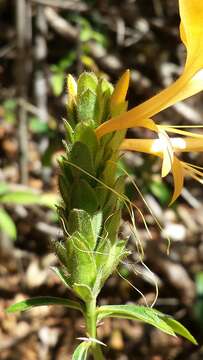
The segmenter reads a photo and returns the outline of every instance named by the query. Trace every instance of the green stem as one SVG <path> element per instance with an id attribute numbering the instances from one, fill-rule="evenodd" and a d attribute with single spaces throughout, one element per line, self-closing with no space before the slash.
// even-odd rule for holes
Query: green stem
<path id="1" fill-rule="evenodd" d="M 87 305 L 86 303 L 86 322 L 87 330 L 89 337 L 96 339 L 97 338 L 96 319 L 96 299 L 92 299 Z M 100 344 L 93 342 L 91 346 L 92 352 L 92 353 L 94 360 L 104 360 L 104 359 Z"/>

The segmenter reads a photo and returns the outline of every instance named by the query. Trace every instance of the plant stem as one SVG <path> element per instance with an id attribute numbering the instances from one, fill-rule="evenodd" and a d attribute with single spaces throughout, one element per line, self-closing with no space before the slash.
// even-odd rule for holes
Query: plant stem
<path id="1" fill-rule="evenodd" d="M 87 330 L 89 337 L 96 339 L 97 335 L 96 322 L 96 299 L 92 299 L 89 303 L 86 304 L 86 322 Z M 92 353 L 94 360 L 104 360 L 104 359 L 100 344 L 93 342 L 91 346 L 92 350 Z"/>

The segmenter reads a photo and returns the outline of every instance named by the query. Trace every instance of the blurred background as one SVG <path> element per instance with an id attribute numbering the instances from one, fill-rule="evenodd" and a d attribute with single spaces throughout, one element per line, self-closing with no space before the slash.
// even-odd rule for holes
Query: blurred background
<path id="1" fill-rule="evenodd" d="M 5 315 L 4 310 L 10 304 L 28 297 L 42 295 L 71 296 L 49 268 L 57 264 L 50 245 L 51 240 L 62 237 L 54 205 L 58 198 L 57 173 L 57 157 L 63 151 L 61 141 L 65 137 L 62 118 L 66 116 L 66 94 L 65 77 L 69 72 L 76 77 L 84 70 L 93 71 L 115 83 L 126 67 L 131 69 L 131 83 L 128 97 L 130 107 L 141 102 L 172 82 L 181 72 L 185 57 L 185 50 L 179 39 L 178 0 L 28 0 L 0 0 L 0 303 L 0 360 L 63 360 L 71 359 L 71 353 L 78 342 L 77 337 L 84 336 L 83 321 L 76 312 L 59 307 L 38 308 L 26 313 Z M 99 300 L 101 304 L 107 304 L 133 302 L 139 304 L 151 304 L 156 296 L 155 282 L 159 288 L 159 296 L 155 307 L 173 316 L 187 327 L 198 340 L 200 346 L 194 346 L 181 338 L 173 338 L 149 326 L 125 320 L 107 319 L 99 329 L 100 339 L 107 344 L 106 359 L 113 360 L 175 360 L 203 360 L 203 222 L 202 187 L 189 178 L 186 182 L 182 195 L 172 207 L 168 207 L 172 189 L 172 179 L 169 175 L 163 182 L 160 177 L 160 164 L 156 159 L 137 153 L 125 153 L 123 165 L 141 190 L 154 215 L 162 225 L 161 231 L 130 180 L 126 187 L 128 195 L 143 213 L 151 232 L 150 239 L 139 213 L 134 213 L 145 254 L 144 264 L 140 263 L 126 212 L 121 230 L 124 236 L 129 239 L 129 246 L 133 255 L 119 267 L 119 273 L 110 278 L 102 292 Z M 182 124 L 200 124 L 203 120 L 203 96 L 200 94 L 161 113 L 155 118 L 159 123 Z M 186 159 L 203 165 L 203 155 L 187 155 Z M 130 136 L 141 137 L 151 135 L 146 132 L 130 129 Z M 171 239 L 170 254 L 167 255 L 167 236 Z"/>

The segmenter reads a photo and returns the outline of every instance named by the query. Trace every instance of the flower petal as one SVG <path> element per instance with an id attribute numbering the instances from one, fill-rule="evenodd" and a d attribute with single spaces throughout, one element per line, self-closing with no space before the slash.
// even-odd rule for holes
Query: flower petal
<path id="1" fill-rule="evenodd" d="M 152 119 L 136 119 L 131 111 L 129 111 L 119 116 L 113 118 L 105 122 L 99 126 L 96 130 L 96 134 L 98 138 L 100 138 L 107 133 L 114 132 L 112 131 L 126 129 L 130 127 L 142 127 L 148 129 L 152 131 L 158 132 L 158 129 L 155 123 Z"/>
<path id="2" fill-rule="evenodd" d="M 124 102 L 126 97 L 129 85 L 130 77 L 130 71 L 128 70 L 126 70 L 119 80 L 116 85 L 113 93 L 111 99 L 111 103 L 110 105 L 111 109 L 120 104 Z"/>
<path id="3" fill-rule="evenodd" d="M 163 151 L 163 143 L 164 142 L 159 139 L 124 139 L 120 147 L 121 150 L 129 150 L 146 153 L 161 157 L 162 157 Z M 192 138 L 186 137 L 187 138 L 181 137 L 177 137 L 173 138 L 170 138 L 170 143 L 172 147 L 174 152 L 203 152 L 203 143 L 201 139 Z"/>
<path id="4" fill-rule="evenodd" d="M 174 157 L 172 168 L 173 177 L 174 181 L 174 190 L 173 195 L 171 201 L 169 205 L 170 205 L 178 198 L 181 193 L 184 183 L 184 169 L 181 161 L 176 157 Z"/>
<path id="5" fill-rule="evenodd" d="M 173 152 L 173 148 L 170 139 L 167 134 L 164 130 L 163 130 L 158 133 L 158 135 L 160 140 L 162 144 L 163 161 L 162 164 L 162 172 L 161 176 L 164 177 L 168 175 L 171 170 L 173 162 L 173 157 L 174 159 Z"/>
<path id="6" fill-rule="evenodd" d="M 173 133 L 182 135 L 193 138 L 202 139 L 203 141 L 203 134 L 196 133 L 188 131 L 183 130 L 180 128 L 175 127 L 177 126 L 165 125 L 158 125 L 159 130 L 160 129 L 164 129 L 165 131 Z M 198 127 L 198 125 L 194 127 L 196 128 L 200 128 L 203 127 L 203 126 L 199 125 Z M 189 129 L 189 126 L 188 127 Z"/>
<path id="7" fill-rule="evenodd" d="M 203 14 L 203 4 L 202 0 L 179 0 L 179 4 L 181 21 L 181 37 L 186 46 L 188 55 L 187 60 L 186 66 L 191 66 L 191 63 L 193 63 L 193 69 L 196 71 L 200 69 L 203 65 L 203 44 L 202 40 L 203 34 L 203 28 L 202 24 Z"/>

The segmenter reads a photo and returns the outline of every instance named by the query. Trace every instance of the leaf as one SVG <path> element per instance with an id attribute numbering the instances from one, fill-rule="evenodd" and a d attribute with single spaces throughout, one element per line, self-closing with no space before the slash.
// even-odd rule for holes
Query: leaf
<path id="1" fill-rule="evenodd" d="M 65 266 L 67 266 L 68 262 L 68 257 L 66 252 L 66 248 L 63 243 L 57 240 L 53 240 L 52 243 L 52 244 L 54 251 L 56 254 L 61 263 Z"/>
<path id="2" fill-rule="evenodd" d="M 66 206 L 67 207 L 69 207 L 70 201 L 71 188 L 70 183 L 67 178 L 64 174 L 59 174 L 58 178 L 58 182 L 60 193 L 63 199 Z"/>
<path id="3" fill-rule="evenodd" d="M 88 302 L 92 300 L 93 296 L 92 292 L 89 286 L 88 286 L 84 284 L 80 284 L 74 283 L 73 288 L 73 289 L 78 296 L 86 302 Z"/>
<path id="4" fill-rule="evenodd" d="M 96 75 L 92 72 L 83 72 L 80 76 L 78 80 L 78 95 L 79 97 L 88 89 L 92 91 L 94 93 L 96 93 L 96 90 L 98 82 Z"/>
<path id="5" fill-rule="evenodd" d="M 52 75 L 50 80 L 53 92 L 55 96 L 60 96 L 62 94 L 64 86 L 64 73 L 62 72 L 57 72 L 53 74 Z"/>
<path id="6" fill-rule="evenodd" d="M 79 231 L 84 237 L 89 245 L 90 249 L 94 250 L 96 243 L 96 237 L 95 237 L 91 219 L 91 216 L 85 211 L 81 209 L 74 209 L 70 212 L 68 220 L 69 228 L 71 234 L 75 232 L 75 231 Z"/>
<path id="7" fill-rule="evenodd" d="M 71 202 L 72 208 L 78 208 L 86 211 L 90 214 L 92 214 L 97 211 L 98 208 L 98 204 L 96 194 L 93 188 L 89 185 L 87 181 L 86 181 L 82 179 L 73 183 L 72 187 Z"/>
<path id="8" fill-rule="evenodd" d="M 4 182 L 0 182 L 0 196 L 5 193 L 9 191 L 9 187 L 7 183 Z"/>
<path id="9" fill-rule="evenodd" d="M 102 222 L 103 216 L 102 211 L 98 211 L 97 213 L 93 215 L 92 220 L 93 232 L 94 230 L 95 238 L 97 239 L 100 233 L 102 226 Z"/>
<path id="10" fill-rule="evenodd" d="M 121 260 L 122 259 L 129 254 L 125 249 L 126 245 L 125 241 L 120 240 L 113 244 L 109 244 L 109 240 L 105 238 L 103 238 L 99 245 L 97 249 L 96 258 L 97 268 L 100 273 L 101 271 L 101 275 L 100 288 L 102 287 L 109 276 L 114 272 L 118 265 Z"/>
<path id="11" fill-rule="evenodd" d="M 78 284 L 87 285 L 91 288 L 95 280 L 96 274 L 96 265 L 93 253 L 89 246 L 89 245 L 83 235 L 76 231 L 73 235 L 68 238 L 66 242 L 67 254 L 69 256 L 67 270 L 70 275 L 70 280 L 72 284 L 76 283 Z"/>
<path id="12" fill-rule="evenodd" d="M 194 344 L 197 345 L 197 341 L 196 340 L 191 334 L 181 323 L 174 319 L 170 317 L 164 316 L 164 320 L 173 330 L 177 335 L 180 335 L 188 340 Z"/>
<path id="13" fill-rule="evenodd" d="M 68 275 L 66 275 L 65 270 L 65 269 L 64 267 L 64 271 L 62 267 L 50 267 L 53 272 L 55 273 L 65 286 L 69 288 L 70 290 L 69 277 Z"/>
<path id="14" fill-rule="evenodd" d="M 26 190 L 10 191 L 5 194 L 3 194 L 0 198 L 1 203 L 16 204 L 25 205 L 32 205 L 36 204 L 41 205 L 53 207 L 56 203 L 58 201 L 58 197 L 56 194 L 52 193 L 38 193 L 34 192 L 31 188 Z"/>
<path id="15" fill-rule="evenodd" d="M 194 344 L 198 344 L 194 338 L 186 328 L 180 323 L 169 316 L 162 313 L 155 309 L 142 306 L 134 305 L 106 305 L 108 306 L 103 306 L 98 309 L 98 320 L 104 319 L 106 317 L 113 317 L 124 318 L 132 320 L 137 320 L 142 321 L 151 325 L 168 334 L 173 336 L 180 335 L 192 342 Z"/>
<path id="16" fill-rule="evenodd" d="M 88 351 L 90 344 L 90 342 L 82 342 L 76 349 L 73 354 L 72 359 L 73 360 L 85 360 L 87 359 Z"/>
<path id="17" fill-rule="evenodd" d="M 29 120 L 29 128 L 33 133 L 38 134 L 47 134 L 49 130 L 49 127 L 47 123 L 43 122 L 40 118 L 36 117 L 30 117 Z"/>
<path id="18" fill-rule="evenodd" d="M 94 157 L 97 150 L 98 144 L 97 138 L 94 130 L 89 126 L 83 123 L 79 123 L 76 127 L 75 132 L 75 141 L 79 141 L 88 146 L 89 149 L 92 156 L 93 157 Z"/>
<path id="19" fill-rule="evenodd" d="M 64 298 L 54 297 L 34 297 L 36 298 L 27 299 L 12 305 L 7 308 L 5 312 L 10 313 L 21 311 L 26 311 L 31 309 L 34 307 L 42 306 L 55 305 L 63 305 L 63 306 L 83 312 L 83 310 L 81 306 L 78 302 L 70 300 Z"/>
<path id="20" fill-rule="evenodd" d="M 0 208 L 0 230 L 6 233 L 11 239 L 16 240 L 17 234 L 17 232 L 15 224 L 10 216 L 4 209 Z"/>
<path id="21" fill-rule="evenodd" d="M 76 177 L 76 174 L 79 177 L 87 178 L 88 181 L 90 178 L 89 176 L 84 174 L 83 170 L 84 170 L 89 174 L 94 176 L 95 174 L 95 170 L 93 164 L 93 160 L 89 149 L 87 145 L 86 145 L 81 142 L 75 142 L 72 149 L 70 159 L 73 164 L 82 169 L 82 170 L 77 169 L 72 166 L 72 167 L 73 176 Z"/>
<path id="22" fill-rule="evenodd" d="M 133 320 L 138 320 L 150 324 L 168 334 L 175 336 L 173 329 L 164 322 L 161 317 L 157 315 L 157 314 L 153 309 L 142 306 L 134 305 L 105 305 L 107 306 L 103 306 L 98 309 L 98 319 L 99 321 L 107 317 L 123 318 Z"/>
<path id="23" fill-rule="evenodd" d="M 161 181 L 157 181 L 153 180 L 154 181 L 148 181 L 148 185 L 150 190 L 153 194 L 153 195 L 157 197 L 157 198 L 161 203 L 162 205 L 167 204 L 168 204 L 170 197 L 170 192 L 166 184 Z"/>
<path id="24" fill-rule="evenodd" d="M 94 119 L 95 109 L 96 107 L 97 97 L 95 93 L 88 89 L 87 88 L 78 98 L 77 109 L 78 121 L 81 122 L 87 122 Z"/>
<path id="25" fill-rule="evenodd" d="M 63 119 L 64 123 L 64 127 L 66 132 L 66 141 L 72 143 L 74 142 L 74 131 L 71 126 L 69 122 L 65 119 Z"/>

